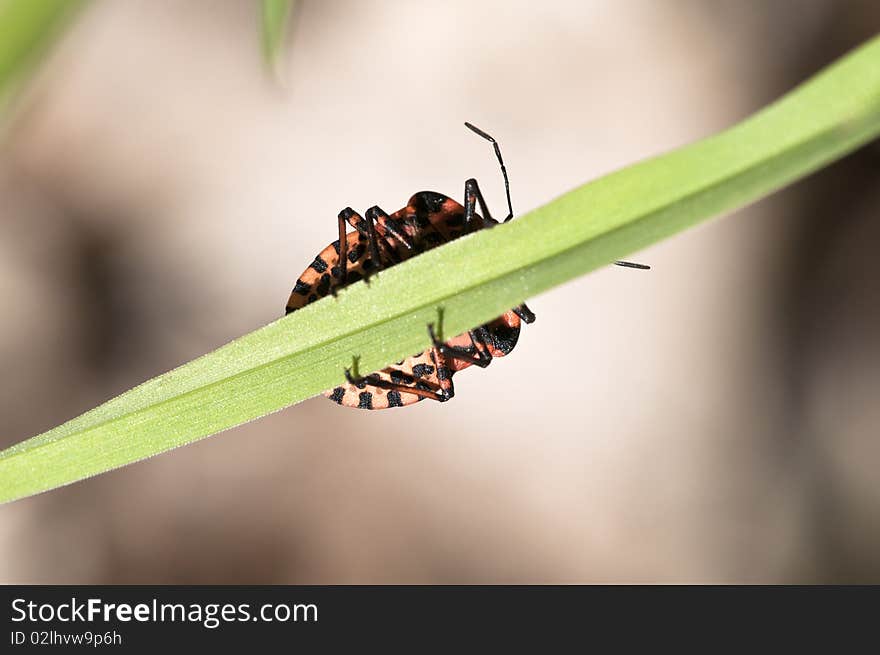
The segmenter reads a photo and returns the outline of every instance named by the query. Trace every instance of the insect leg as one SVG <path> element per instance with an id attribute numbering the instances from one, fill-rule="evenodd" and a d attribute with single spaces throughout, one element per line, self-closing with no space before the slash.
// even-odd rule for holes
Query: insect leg
<path id="1" fill-rule="evenodd" d="M 332 286 L 332 294 L 335 296 L 339 287 L 345 286 L 347 278 L 348 252 L 348 243 L 346 227 L 346 223 L 351 216 L 356 214 L 349 206 L 340 212 L 338 216 L 339 250 L 339 284 Z"/>
<path id="2" fill-rule="evenodd" d="M 358 387 L 362 385 L 368 385 L 402 393 L 407 393 L 444 403 L 454 395 L 454 391 L 451 390 L 451 379 L 449 391 L 442 389 L 439 391 L 428 390 L 396 383 L 384 380 L 373 374 L 356 378 L 352 376 L 350 369 L 345 368 L 345 376 L 348 383 Z"/>
<path id="3" fill-rule="evenodd" d="M 512 310 L 522 321 L 528 324 L 533 323 L 536 319 L 534 314 L 524 303 Z"/>
<path id="4" fill-rule="evenodd" d="M 428 331 L 432 341 L 434 349 L 444 356 L 464 361 L 482 368 L 488 367 L 494 357 L 491 354 L 483 341 L 476 335 L 474 330 L 467 331 L 473 345 L 474 354 L 465 349 L 448 345 L 440 341 L 436 335 L 433 324 L 428 324 Z"/>
<path id="5" fill-rule="evenodd" d="M 465 182 L 465 225 L 464 232 L 469 232 L 489 227 L 498 223 L 492 217 L 478 184 L 477 179 L 471 178 Z M 476 226 L 474 222 L 477 202 L 479 203 L 482 214 L 482 225 Z"/>
<path id="6" fill-rule="evenodd" d="M 451 399 L 455 394 L 453 381 L 452 378 L 453 372 L 447 364 L 446 358 L 439 351 L 437 348 L 431 348 L 431 358 L 434 364 L 439 386 L 442 393 L 445 394 L 445 400 Z"/>
<path id="7" fill-rule="evenodd" d="M 369 280 L 369 277 L 375 272 L 384 268 L 384 262 L 379 253 L 378 244 L 378 239 L 375 226 L 375 220 L 374 207 L 366 211 L 366 224 L 368 239 L 371 266 L 368 267 L 365 261 L 363 268 L 365 280 Z"/>
<path id="8" fill-rule="evenodd" d="M 376 220 L 380 219 L 384 219 L 383 224 L 386 231 L 408 251 L 412 252 L 414 248 L 412 240 L 400 229 L 398 224 L 383 210 L 379 206 L 375 206 L 371 209 Z M 390 250 L 394 250 L 387 240 L 383 239 Z"/>

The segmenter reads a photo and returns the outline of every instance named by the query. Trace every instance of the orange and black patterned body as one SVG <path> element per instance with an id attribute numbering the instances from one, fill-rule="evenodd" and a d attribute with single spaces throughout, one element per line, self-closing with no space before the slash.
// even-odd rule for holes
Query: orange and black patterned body
<path id="1" fill-rule="evenodd" d="M 486 219 L 475 213 L 469 227 L 466 225 L 465 208 L 453 199 L 435 192 L 423 191 L 412 196 L 405 207 L 391 215 L 377 218 L 376 223 L 377 231 L 394 246 L 395 250 L 404 258 L 410 257 L 456 239 L 469 231 L 475 231 L 498 223 L 490 218 Z M 394 234 L 403 234 L 412 242 L 413 248 L 409 251 Z"/>
<path id="2" fill-rule="evenodd" d="M 349 265 L 345 282 L 339 279 L 340 270 L 339 263 L 340 248 L 338 239 L 328 246 L 318 254 L 310 265 L 297 280 L 286 306 L 286 313 L 290 313 L 302 307 L 328 295 L 336 289 L 363 279 L 365 271 L 375 268 L 371 261 L 365 237 L 358 232 L 347 233 Z"/>
<path id="3" fill-rule="evenodd" d="M 465 208 L 454 200 L 435 192 L 421 192 L 414 195 L 404 208 L 390 215 L 374 213 L 376 250 L 371 251 L 367 221 L 351 210 L 344 210 L 340 215 L 340 234 L 343 219 L 357 231 L 345 234 L 343 248 L 337 240 L 324 249 L 298 279 L 287 303 L 287 314 L 332 293 L 337 289 L 367 277 L 373 272 L 391 266 L 465 234 L 497 223 L 474 213 L 467 221 Z M 474 364 L 485 366 L 492 358 L 505 356 L 514 349 L 519 336 L 522 319 L 513 310 L 476 329 L 455 337 L 360 380 L 354 380 L 323 393 L 342 406 L 365 409 L 381 409 L 411 405 L 425 398 L 446 401 L 454 395 L 452 375 Z M 343 252 L 346 256 L 346 266 L 340 266 Z"/>

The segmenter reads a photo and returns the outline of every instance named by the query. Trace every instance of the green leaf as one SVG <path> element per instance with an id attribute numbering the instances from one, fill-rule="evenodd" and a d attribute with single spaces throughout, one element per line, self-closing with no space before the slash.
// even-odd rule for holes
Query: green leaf
<path id="1" fill-rule="evenodd" d="M 83 4 L 84 0 L 0 0 L 0 98 L 6 95 L 14 83 L 20 81 L 24 73 L 29 70 L 71 15 Z"/>
<path id="2" fill-rule="evenodd" d="M 274 67 L 283 49 L 289 21 L 293 8 L 294 0 L 262 0 L 262 27 L 264 55 L 268 63 Z"/>
<path id="3" fill-rule="evenodd" d="M 425 327 L 443 309 L 443 334 L 453 335 L 484 322 L 528 298 L 722 212 L 741 207 L 829 163 L 880 134 L 880 38 L 874 39 L 769 107 L 731 129 L 675 151 L 631 166 L 578 188 L 508 224 L 466 236 L 378 274 L 370 282 L 353 284 L 339 295 L 316 302 L 177 369 L 156 378 L 63 425 L 0 453 L 0 500 L 7 501 L 69 483 L 183 445 L 303 400 L 342 382 L 342 370 L 359 354 L 361 372 L 379 369 L 429 345 Z"/>

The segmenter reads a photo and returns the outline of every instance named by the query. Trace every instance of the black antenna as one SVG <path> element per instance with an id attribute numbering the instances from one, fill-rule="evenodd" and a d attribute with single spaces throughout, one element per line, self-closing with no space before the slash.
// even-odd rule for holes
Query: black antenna
<path id="1" fill-rule="evenodd" d="M 463 124 L 473 132 L 487 140 L 493 144 L 494 150 L 499 163 L 504 180 L 506 196 L 509 213 L 504 222 L 508 221 L 513 217 L 513 213 L 510 192 L 509 181 L 505 165 L 504 164 L 499 146 L 496 140 L 491 136 L 470 123 L 466 122 Z"/>
<path id="2" fill-rule="evenodd" d="M 499 145 L 495 139 L 490 135 L 468 122 L 463 123 L 467 128 L 488 141 L 493 144 L 494 150 L 501 169 L 505 185 L 505 190 L 509 213 L 504 222 L 511 220 L 513 214 L 510 191 L 509 181 L 506 168 L 504 164 Z M 647 265 L 625 261 L 616 261 L 613 263 L 619 266 L 642 270 L 650 270 L 651 267 Z"/>

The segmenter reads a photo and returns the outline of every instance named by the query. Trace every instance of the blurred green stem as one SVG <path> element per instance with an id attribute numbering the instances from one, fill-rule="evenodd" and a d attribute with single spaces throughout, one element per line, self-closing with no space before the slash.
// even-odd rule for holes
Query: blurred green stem
<path id="1" fill-rule="evenodd" d="M 283 51 L 290 18 L 293 10 L 294 0 L 262 0 L 262 17 L 263 49 L 266 60 L 274 70 L 277 66 L 278 61 Z"/>
<path id="2" fill-rule="evenodd" d="M 4 100 L 15 84 L 23 82 L 25 73 L 30 71 L 69 18 L 84 4 L 86 0 L 0 0 L 0 100 Z"/>

